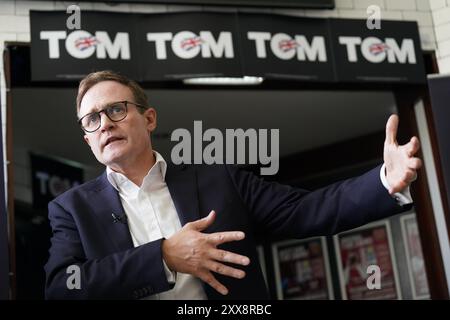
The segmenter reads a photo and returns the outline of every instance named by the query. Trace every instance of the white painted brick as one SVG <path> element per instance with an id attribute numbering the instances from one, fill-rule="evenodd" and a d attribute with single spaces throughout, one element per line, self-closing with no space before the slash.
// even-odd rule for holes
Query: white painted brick
<path id="1" fill-rule="evenodd" d="M 353 1 L 351 0 L 335 0 L 335 7 L 338 8 L 345 8 L 345 9 L 349 8 L 353 8 Z"/>
<path id="2" fill-rule="evenodd" d="M 338 11 L 336 10 L 305 10 L 305 16 L 310 17 L 328 18 L 331 17 L 338 17 Z"/>
<path id="3" fill-rule="evenodd" d="M 202 11 L 202 6 L 196 5 L 167 5 L 167 11 L 170 12 L 179 12 L 196 11 Z"/>
<path id="4" fill-rule="evenodd" d="M 445 73 L 449 73 L 450 75 L 450 56 L 447 56 L 447 57 L 440 59 L 438 59 L 439 73 L 441 74 Z"/>
<path id="5" fill-rule="evenodd" d="M 430 8 L 432 10 L 433 10 L 445 7 L 446 5 L 446 0 L 429 0 Z"/>
<path id="6" fill-rule="evenodd" d="M 430 4 L 429 0 L 416 0 L 416 4 L 418 12 L 419 11 L 430 11 Z"/>
<path id="7" fill-rule="evenodd" d="M 167 5 L 157 4 L 148 5 L 144 4 L 130 4 L 130 11 L 134 13 L 162 13 L 167 12 Z"/>
<path id="8" fill-rule="evenodd" d="M 413 0 L 388 0 L 386 1 L 387 9 L 398 10 L 416 10 L 416 2 Z"/>
<path id="9" fill-rule="evenodd" d="M 423 50 L 435 50 L 436 48 L 436 42 L 435 38 L 434 29 L 433 27 L 419 27 L 419 33 L 421 41 L 421 45 Z"/>
<path id="10" fill-rule="evenodd" d="M 435 27 L 434 29 L 435 31 L 436 41 L 440 41 L 445 40 L 450 38 L 450 23 L 448 23 L 443 25 Z"/>
<path id="11" fill-rule="evenodd" d="M 30 33 L 18 33 L 17 36 L 17 41 L 26 42 L 31 42 L 30 35 Z"/>
<path id="12" fill-rule="evenodd" d="M 104 11 L 126 12 L 130 12 L 130 5 L 128 4 L 108 3 L 93 3 L 93 10 Z"/>
<path id="13" fill-rule="evenodd" d="M 338 12 L 338 16 L 342 18 L 361 19 L 365 19 L 367 18 L 367 14 L 365 10 L 349 10 L 339 9 Z"/>
<path id="14" fill-rule="evenodd" d="M 54 2 L 48 1 L 16 1 L 16 15 L 29 15 L 29 11 L 32 10 L 54 10 L 55 6 Z"/>
<path id="15" fill-rule="evenodd" d="M 421 12 L 407 11 L 402 12 L 404 20 L 413 21 L 417 21 L 420 28 L 421 26 L 426 27 L 433 26 L 433 22 L 431 13 L 429 12 Z"/>
<path id="16" fill-rule="evenodd" d="M 401 11 L 382 11 L 381 16 L 382 20 L 403 20 L 403 16 Z"/>
<path id="17" fill-rule="evenodd" d="M 433 17 L 434 25 L 437 26 L 447 23 L 450 23 L 450 7 L 445 7 L 447 8 L 443 8 L 435 10 L 432 13 Z"/>
<path id="18" fill-rule="evenodd" d="M 0 15 L 0 33 L 19 32 L 29 32 L 30 28 L 29 23 L 29 17 L 27 16 L 20 16 L 4 15 Z"/>
<path id="19" fill-rule="evenodd" d="M 293 16 L 304 17 L 305 15 L 305 10 L 299 9 L 273 9 L 272 12 L 273 14 L 277 14 Z"/>
<path id="20" fill-rule="evenodd" d="M 81 11 L 86 10 L 92 10 L 95 8 L 94 7 L 93 3 L 84 2 L 70 1 L 55 1 L 55 10 L 63 10 L 67 11 L 67 8 L 71 5 L 76 5 L 80 7 Z"/>
<path id="21" fill-rule="evenodd" d="M 355 0 L 354 3 L 354 8 L 358 9 L 362 9 L 366 10 L 369 6 L 374 5 L 375 5 L 383 9 L 385 8 L 385 1 L 383 0 Z"/>
<path id="22" fill-rule="evenodd" d="M 439 58 L 441 58 L 445 57 L 450 56 L 450 38 L 449 40 L 443 41 L 441 41 L 438 45 Z"/>
<path id="23" fill-rule="evenodd" d="M 4 47 L 4 43 L 7 41 L 15 41 L 17 40 L 17 36 L 16 33 L 8 32 L 10 33 L 0 33 L 0 47 L 1 51 L 0 51 L 2 57 L 3 55 L 1 52 L 2 51 Z M 0 67 L 2 68 L 3 67 L 3 63 Z"/>
<path id="24" fill-rule="evenodd" d="M 4 1 L 0 1 L 0 14 L 4 15 L 15 14 L 15 1 L 11 0 L 2 0 Z"/>

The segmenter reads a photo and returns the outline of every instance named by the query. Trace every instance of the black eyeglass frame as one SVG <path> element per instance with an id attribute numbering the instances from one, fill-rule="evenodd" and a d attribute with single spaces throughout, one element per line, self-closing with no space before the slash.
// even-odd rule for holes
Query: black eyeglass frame
<path id="1" fill-rule="evenodd" d="M 110 103 L 105 107 L 99 111 L 93 112 L 88 113 L 83 116 L 77 121 L 78 123 L 81 127 L 83 131 L 88 133 L 92 133 L 98 130 L 101 126 L 101 114 L 103 111 L 110 121 L 114 122 L 119 122 L 123 120 L 127 117 L 128 111 L 128 104 L 132 104 L 139 108 L 146 110 L 150 108 L 149 107 L 133 102 L 125 100 L 121 101 L 118 101 Z M 125 107 L 125 113 L 124 117 L 118 120 L 115 120 L 111 119 L 110 115 L 105 111 L 107 110 L 115 105 L 120 104 L 118 103 L 123 103 Z M 82 122 L 82 121 L 85 117 L 93 115 L 94 114 L 96 114 L 99 119 L 99 124 L 97 128 L 93 130 L 88 130 L 83 127 Z"/>

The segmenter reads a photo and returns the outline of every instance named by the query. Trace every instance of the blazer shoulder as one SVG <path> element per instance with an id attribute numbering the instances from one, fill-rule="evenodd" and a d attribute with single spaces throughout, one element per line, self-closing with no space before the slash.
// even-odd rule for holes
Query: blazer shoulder
<path id="1" fill-rule="evenodd" d="M 106 176 L 106 171 L 96 178 L 74 187 L 66 191 L 59 195 L 54 199 L 50 202 L 62 203 L 66 203 L 66 202 L 78 197 L 83 196 L 93 191 L 97 191 L 102 189 L 106 187 L 108 183 Z"/>

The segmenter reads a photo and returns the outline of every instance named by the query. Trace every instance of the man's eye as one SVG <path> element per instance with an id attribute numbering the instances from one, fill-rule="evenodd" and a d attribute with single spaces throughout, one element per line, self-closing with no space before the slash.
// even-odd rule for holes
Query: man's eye
<path id="1" fill-rule="evenodd" d="M 123 110 L 122 106 L 118 105 L 114 105 L 110 107 L 109 111 L 111 114 L 115 114 L 122 113 L 123 111 Z"/>
<path id="2" fill-rule="evenodd" d="M 88 125 L 95 124 L 98 120 L 98 118 L 96 114 L 91 114 L 93 115 L 89 115 L 86 120 L 86 122 Z"/>

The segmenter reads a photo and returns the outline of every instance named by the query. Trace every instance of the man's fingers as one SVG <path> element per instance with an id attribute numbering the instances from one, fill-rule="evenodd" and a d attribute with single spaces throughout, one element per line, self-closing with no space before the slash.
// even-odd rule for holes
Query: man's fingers
<path id="1" fill-rule="evenodd" d="M 417 137 L 416 138 L 415 136 L 411 138 L 410 142 L 406 145 L 406 149 L 409 157 L 412 157 L 418 151 L 420 147 L 420 143 Z"/>
<path id="2" fill-rule="evenodd" d="M 209 285 L 217 291 L 223 295 L 227 295 L 228 293 L 228 289 L 217 280 L 211 273 L 212 272 L 206 272 L 203 274 L 199 275 L 199 278 Z"/>
<path id="3" fill-rule="evenodd" d="M 397 143 L 396 139 L 398 127 L 399 119 L 397 115 L 394 114 L 389 117 L 389 118 L 386 125 L 386 142 L 390 144 L 394 144 Z"/>
<path id="4" fill-rule="evenodd" d="M 417 175 L 417 174 L 415 170 L 407 169 L 399 181 L 390 187 L 389 192 L 391 195 L 397 192 L 400 192 L 406 188 L 410 183 L 416 179 Z"/>
<path id="5" fill-rule="evenodd" d="M 250 263 L 250 259 L 248 257 L 241 255 L 236 254 L 231 252 L 219 249 L 217 249 L 211 251 L 211 258 L 218 261 L 227 262 L 246 266 Z"/>
<path id="6" fill-rule="evenodd" d="M 421 168 L 422 166 L 422 160 L 414 157 L 408 160 L 408 168 L 415 170 L 417 170 Z"/>
<path id="7" fill-rule="evenodd" d="M 211 271 L 215 272 L 216 273 L 235 278 L 240 279 L 244 278 L 245 276 L 245 272 L 241 270 L 227 266 L 221 263 L 214 261 L 209 261 L 205 262 L 204 266 Z"/>
<path id="8" fill-rule="evenodd" d="M 245 238 L 245 234 L 243 232 L 239 231 L 229 231 L 225 232 L 219 232 L 210 234 L 207 236 L 210 243 L 216 246 L 220 244 L 233 241 L 237 241 L 241 240 Z"/>
<path id="9" fill-rule="evenodd" d="M 214 210 L 212 210 L 207 216 L 201 219 L 189 223 L 184 227 L 200 231 L 201 231 L 205 229 L 213 223 L 215 219 L 216 214 Z"/>
<path id="10" fill-rule="evenodd" d="M 402 180 L 403 181 L 401 181 L 397 183 L 389 189 L 389 194 L 393 195 L 394 194 L 398 192 L 400 192 L 408 186 L 408 183 L 407 183 Z"/>

